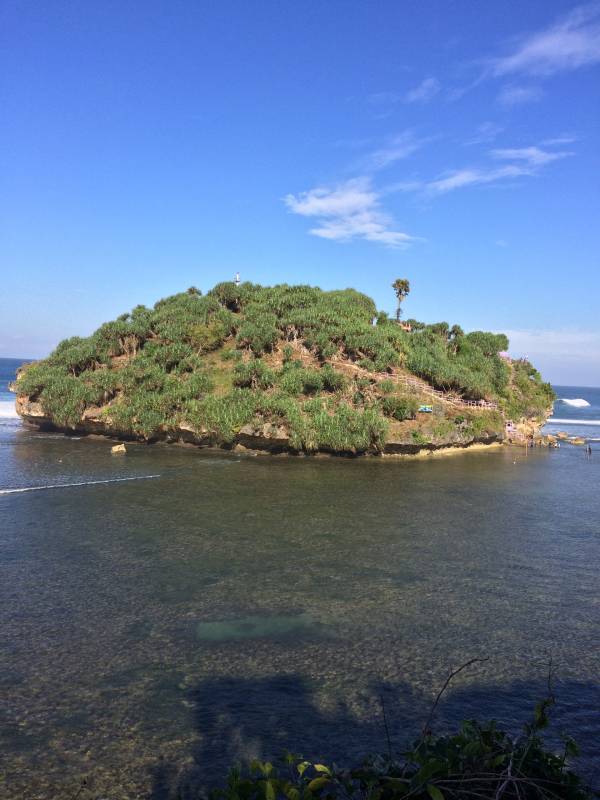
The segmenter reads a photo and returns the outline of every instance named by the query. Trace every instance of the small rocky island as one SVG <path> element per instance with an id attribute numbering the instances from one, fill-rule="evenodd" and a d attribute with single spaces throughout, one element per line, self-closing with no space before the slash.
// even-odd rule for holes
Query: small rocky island
<path id="1" fill-rule="evenodd" d="M 377 310 L 371 298 L 352 289 L 326 291 L 305 285 L 264 287 L 250 283 L 228 282 L 218 284 L 204 296 L 196 287 L 158 301 L 152 309 L 140 305 L 85 338 L 74 337 L 61 342 L 48 358 L 22 367 L 12 388 L 17 393 L 16 408 L 23 420 L 41 428 L 151 442 L 160 441 L 278 453 L 379 454 L 408 455 L 503 442 L 507 430 L 537 430 L 547 417 L 555 393 L 528 361 L 507 358 L 508 341 L 504 335 L 477 331 L 465 334 L 458 325 L 400 322 L 400 304 L 410 289 L 405 279 L 394 282 L 399 307 L 395 319 Z"/>

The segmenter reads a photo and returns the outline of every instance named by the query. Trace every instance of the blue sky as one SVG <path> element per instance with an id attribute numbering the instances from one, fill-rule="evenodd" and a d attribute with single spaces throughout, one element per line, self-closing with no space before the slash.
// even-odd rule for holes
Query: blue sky
<path id="1" fill-rule="evenodd" d="M 206 289 L 240 271 L 243 279 L 264 283 L 305 282 L 328 288 L 354 286 L 374 297 L 380 308 L 394 309 L 393 278 L 408 277 L 412 287 L 405 315 L 509 332 L 513 352 L 530 356 L 554 382 L 600 385 L 600 224 L 600 3 L 581 5 L 553 0 L 475 4 L 466 0 L 256 2 L 27 2 L 5 0 L 0 11 L 0 88 L 4 122 L 0 130 L 0 272 L 0 356 L 42 356 L 64 336 L 89 333 L 107 318 L 194 284 Z"/>

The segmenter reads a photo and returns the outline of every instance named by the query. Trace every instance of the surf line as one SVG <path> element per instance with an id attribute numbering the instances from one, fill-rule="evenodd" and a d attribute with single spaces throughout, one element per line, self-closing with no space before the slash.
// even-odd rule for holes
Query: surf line
<path id="1" fill-rule="evenodd" d="M 577 425 L 582 426 L 582 427 L 589 426 L 600 426 L 600 419 L 565 419 L 559 418 L 549 417 L 545 424 Z"/>
<path id="2" fill-rule="evenodd" d="M 19 488 L 9 489 L 0 489 L 0 495 L 44 490 L 49 489 L 65 488 L 101 484 L 149 479 L 155 479 L 162 476 L 158 475 L 154 475 L 136 476 L 119 478 L 96 480 L 72 483 Z"/>

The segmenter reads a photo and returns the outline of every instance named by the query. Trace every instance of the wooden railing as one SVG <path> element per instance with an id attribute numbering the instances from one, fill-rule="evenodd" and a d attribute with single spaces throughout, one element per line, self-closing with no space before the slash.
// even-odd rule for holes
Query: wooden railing
<path id="1" fill-rule="evenodd" d="M 467 408 L 479 410 L 494 410 L 498 409 L 498 404 L 491 401 L 482 400 L 478 401 L 468 400 L 452 395 L 443 392 L 432 387 L 423 380 L 403 375 L 396 374 L 392 375 L 384 372 L 372 373 L 365 370 L 357 365 L 346 362 L 335 361 L 328 361 L 332 366 L 341 367 L 370 376 L 374 374 L 381 379 L 391 379 L 397 383 L 401 383 L 412 388 L 416 388 L 420 392 L 440 401 L 458 408 Z"/>

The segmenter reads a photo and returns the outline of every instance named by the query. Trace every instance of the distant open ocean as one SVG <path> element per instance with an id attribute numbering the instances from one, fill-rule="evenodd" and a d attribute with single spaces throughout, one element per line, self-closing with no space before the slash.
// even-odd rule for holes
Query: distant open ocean
<path id="1" fill-rule="evenodd" d="M 15 379 L 16 370 L 22 364 L 29 360 L 0 358 L 0 425 L 9 425 L 19 424 L 19 419 L 15 409 L 15 395 L 9 391 L 8 387 L 9 383 Z"/>
<path id="2" fill-rule="evenodd" d="M 600 442 L 600 388 L 569 386 L 556 385 L 554 388 L 558 398 L 554 405 L 554 412 L 544 429 L 545 432 L 552 433 L 563 430 L 574 436 L 580 436 L 589 440 Z"/>
<path id="3" fill-rule="evenodd" d="M 550 741 L 561 750 L 560 731 L 569 732 L 581 746 L 580 770 L 599 789 L 600 675 L 598 580 L 600 548 L 600 442 L 589 459 L 584 448 L 565 444 L 559 449 L 506 447 L 429 460 L 254 458 L 235 453 L 129 443 L 126 456 L 111 456 L 111 441 L 39 431 L 22 426 L 7 388 L 19 361 L 0 360 L 0 657 L 2 800 L 77 797 L 85 777 L 90 787 L 79 797 L 188 797 L 186 769 L 209 782 L 242 757 L 278 758 L 285 749 L 344 764 L 387 746 L 380 708 L 384 697 L 392 746 L 402 748 L 420 729 L 449 670 L 475 656 L 490 655 L 488 663 L 463 674 L 442 698 L 435 721 L 436 732 L 449 729 L 466 717 L 495 718 L 516 733 L 545 693 L 548 657 L 554 659 L 556 704 L 551 713 Z M 559 386 L 554 417 L 546 428 L 600 439 L 600 389 Z"/>

